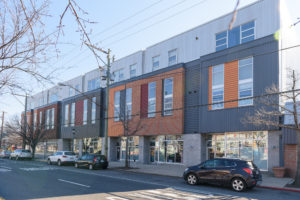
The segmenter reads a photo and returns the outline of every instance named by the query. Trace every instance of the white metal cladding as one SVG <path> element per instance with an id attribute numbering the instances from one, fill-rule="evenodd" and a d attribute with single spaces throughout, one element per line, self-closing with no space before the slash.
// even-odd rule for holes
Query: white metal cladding
<path id="1" fill-rule="evenodd" d="M 84 92 L 88 91 L 88 81 L 98 78 L 100 78 L 101 81 L 100 72 L 100 70 L 99 69 L 95 69 L 91 71 L 86 73 L 84 76 L 83 84 Z"/>
<path id="2" fill-rule="evenodd" d="M 75 95 L 75 90 L 76 86 L 79 86 L 79 88 L 77 92 L 79 92 L 79 93 L 83 91 L 83 76 L 79 76 L 77 77 L 76 77 L 70 80 L 63 82 L 63 84 L 67 85 L 64 87 L 62 87 L 63 93 L 62 99 L 64 99 L 70 97 L 69 92 L 70 92 L 70 88 L 73 88 L 74 89 L 72 97 L 73 96 Z M 68 87 L 69 86 L 71 87 Z"/>
<path id="3" fill-rule="evenodd" d="M 139 51 L 135 53 L 134 53 L 123 58 L 119 59 L 112 63 L 111 72 L 112 73 L 121 69 L 123 69 L 124 74 L 124 78 L 125 80 L 130 78 L 130 66 L 134 64 L 136 64 L 136 76 L 142 75 L 143 73 L 142 67 L 143 65 L 143 51 Z"/>

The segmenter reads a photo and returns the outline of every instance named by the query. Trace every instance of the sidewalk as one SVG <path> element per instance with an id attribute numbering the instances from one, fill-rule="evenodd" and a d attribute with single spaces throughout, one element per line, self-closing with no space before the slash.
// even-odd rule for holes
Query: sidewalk
<path id="1" fill-rule="evenodd" d="M 124 162 L 110 162 L 109 164 L 109 168 L 112 169 L 121 170 L 139 173 L 143 173 L 159 175 L 178 177 L 182 177 L 184 170 L 186 166 L 179 164 L 142 164 L 134 162 L 130 162 L 130 169 L 125 169 L 124 166 Z M 266 173 L 262 173 L 263 179 L 262 183 L 257 187 L 272 189 L 283 190 L 287 191 L 300 192 L 300 188 L 296 188 L 286 187 L 287 184 L 291 184 L 293 180 L 292 178 L 277 178 L 270 174 Z"/>

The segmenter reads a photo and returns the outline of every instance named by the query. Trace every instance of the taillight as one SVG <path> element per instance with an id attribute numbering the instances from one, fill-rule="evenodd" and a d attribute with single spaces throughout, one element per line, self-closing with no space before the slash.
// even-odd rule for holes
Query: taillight
<path id="1" fill-rule="evenodd" d="M 93 160 L 95 163 L 97 160 L 96 156 Z"/>
<path id="2" fill-rule="evenodd" d="M 66 158 L 68 157 L 64 155 L 61 157 Z"/>
<path id="3" fill-rule="evenodd" d="M 248 168 L 246 168 L 242 169 L 250 175 L 252 175 L 252 170 Z"/>

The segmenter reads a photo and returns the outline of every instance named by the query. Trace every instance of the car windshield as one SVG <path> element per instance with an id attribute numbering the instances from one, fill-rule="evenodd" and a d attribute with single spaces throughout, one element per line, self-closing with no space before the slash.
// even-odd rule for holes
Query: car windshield
<path id="1" fill-rule="evenodd" d="M 69 155 L 72 156 L 73 155 L 77 155 L 73 152 L 65 152 L 65 155 Z"/>

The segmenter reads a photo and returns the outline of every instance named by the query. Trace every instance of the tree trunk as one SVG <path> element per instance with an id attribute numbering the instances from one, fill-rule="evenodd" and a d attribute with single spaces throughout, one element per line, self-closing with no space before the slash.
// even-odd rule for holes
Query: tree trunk
<path id="1" fill-rule="evenodd" d="M 128 168 L 129 168 L 129 157 L 128 152 L 129 154 L 128 148 L 129 150 L 128 146 L 128 142 L 129 144 L 128 139 L 128 134 L 126 137 L 126 148 L 125 163 L 125 167 Z"/>
<path id="2" fill-rule="evenodd" d="M 23 135 L 22 140 L 22 149 L 25 149 L 26 145 L 26 139 Z"/>
<path id="3" fill-rule="evenodd" d="M 296 157 L 297 161 L 296 170 L 295 185 L 300 186 L 300 131 L 295 132 L 297 133 L 297 159 Z"/>
<path id="4" fill-rule="evenodd" d="M 32 153 L 32 158 L 34 161 L 35 157 L 36 145 L 31 145 Z"/>

